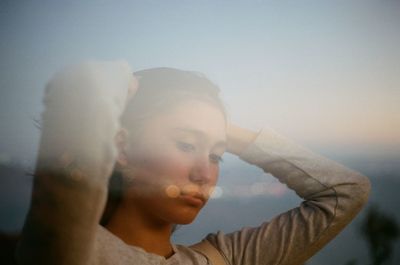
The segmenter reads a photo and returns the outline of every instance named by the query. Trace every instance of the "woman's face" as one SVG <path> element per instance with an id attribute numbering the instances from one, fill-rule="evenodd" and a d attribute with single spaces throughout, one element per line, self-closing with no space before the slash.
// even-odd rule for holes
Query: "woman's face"
<path id="1" fill-rule="evenodd" d="M 124 199 L 129 201 L 140 214 L 154 221 L 178 224 L 186 224 L 192 222 L 209 197 L 216 183 L 219 172 L 219 159 L 225 151 L 226 143 L 226 124 L 224 116 L 219 109 L 205 102 L 192 100 L 178 105 L 172 109 L 153 118 L 145 124 L 139 139 L 131 139 L 126 152 L 127 164 L 123 172 L 128 184 L 124 192 Z"/>

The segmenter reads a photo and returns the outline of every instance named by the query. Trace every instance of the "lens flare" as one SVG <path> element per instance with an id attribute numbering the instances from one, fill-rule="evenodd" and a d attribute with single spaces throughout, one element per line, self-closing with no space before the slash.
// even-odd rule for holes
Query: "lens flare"
<path id="1" fill-rule="evenodd" d="M 223 193 L 223 191 L 222 187 L 218 186 L 214 186 L 216 187 L 210 188 L 209 193 L 210 198 L 215 199 L 222 197 Z"/>
<path id="2" fill-rule="evenodd" d="M 165 192 L 168 197 L 173 198 L 177 198 L 180 194 L 180 188 L 175 185 L 170 185 L 166 187 Z"/>

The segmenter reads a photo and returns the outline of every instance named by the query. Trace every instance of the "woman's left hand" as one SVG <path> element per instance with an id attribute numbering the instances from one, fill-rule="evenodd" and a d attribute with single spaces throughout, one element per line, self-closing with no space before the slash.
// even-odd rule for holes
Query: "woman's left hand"
<path id="1" fill-rule="evenodd" d="M 230 123 L 228 123 L 227 128 L 227 152 L 234 154 L 239 156 L 255 139 L 257 137 L 258 133 L 255 132 L 238 126 Z"/>

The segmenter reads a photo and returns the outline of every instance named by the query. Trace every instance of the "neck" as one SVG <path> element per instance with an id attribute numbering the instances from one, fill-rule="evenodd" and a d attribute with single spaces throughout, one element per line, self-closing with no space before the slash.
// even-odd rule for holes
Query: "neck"
<path id="1" fill-rule="evenodd" d="M 145 251 L 169 258 L 173 253 L 172 245 L 170 241 L 173 225 L 167 222 L 155 221 L 155 218 L 145 215 L 131 203 L 128 203 L 121 201 L 110 220 L 106 226 L 107 229 L 122 240 L 127 244 L 143 248 Z"/>

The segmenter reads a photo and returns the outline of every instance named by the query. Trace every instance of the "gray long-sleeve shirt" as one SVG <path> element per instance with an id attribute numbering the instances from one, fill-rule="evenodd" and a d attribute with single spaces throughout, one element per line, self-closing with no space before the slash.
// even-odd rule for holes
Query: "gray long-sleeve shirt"
<path id="1" fill-rule="evenodd" d="M 124 94 L 129 76 L 125 66 L 121 67 L 121 63 L 107 63 L 102 65 L 90 64 L 67 71 L 55 78 L 47 87 L 42 137 L 32 202 L 23 233 L 23 238 L 17 251 L 20 264 L 129 264 L 133 265 L 162 264 L 209 264 L 206 258 L 197 252 L 187 247 L 178 245 L 174 246 L 175 254 L 168 259 L 145 251 L 137 247 L 128 245 L 98 224 L 105 202 L 107 181 L 110 171 L 110 167 L 115 159 L 115 151 L 112 146 L 112 138 L 119 127 L 118 118 L 123 109 L 121 99 Z M 205 238 L 219 250 L 228 264 L 234 265 L 269 264 L 302 264 L 342 230 L 355 216 L 366 202 L 370 188 L 370 184 L 367 178 L 343 166 L 309 151 L 293 143 L 270 130 L 264 129 L 255 140 L 239 157 L 243 160 L 260 167 L 280 180 L 304 199 L 300 206 L 284 213 L 256 227 L 243 229 L 229 234 L 220 233 L 210 234 Z M 98 89 L 105 96 L 88 102 L 67 114 L 63 112 L 70 104 L 88 97 L 87 93 L 99 93 Z M 85 125 L 73 131 L 68 124 L 76 124 L 78 120 Z M 70 137 L 78 132 L 84 133 L 78 139 Z M 84 77 L 85 87 L 77 76 Z M 71 96 L 70 87 L 74 87 L 75 95 Z M 87 111 L 87 115 L 78 115 L 82 110 Z M 100 86 L 98 80 L 100 75 L 103 80 Z"/>

